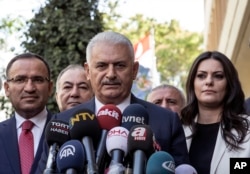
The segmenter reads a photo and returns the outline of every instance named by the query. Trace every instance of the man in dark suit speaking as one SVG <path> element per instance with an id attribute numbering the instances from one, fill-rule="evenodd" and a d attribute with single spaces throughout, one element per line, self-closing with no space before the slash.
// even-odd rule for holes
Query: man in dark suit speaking
<path id="1" fill-rule="evenodd" d="M 123 35 L 112 31 L 106 31 L 98 34 L 93 38 L 90 41 L 87 47 L 86 53 L 87 62 L 84 66 L 87 72 L 87 76 L 91 83 L 95 96 L 94 98 L 87 102 L 61 113 L 56 114 L 54 118 L 69 122 L 70 119 L 76 111 L 82 108 L 86 108 L 92 111 L 96 114 L 103 105 L 110 104 L 115 104 L 122 112 L 128 106 L 133 103 L 141 104 L 149 114 L 148 123 L 151 127 L 157 141 L 161 147 L 161 149 L 170 153 L 175 159 L 176 166 L 185 163 L 189 162 L 184 132 L 179 118 L 177 114 L 155 105 L 135 97 L 131 92 L 132 84 L 137 75 L 139 63 L 134 61 L 134 53 L 133 46 L 129 39 Z M 45 160 L 40 162 L 40 172 L 44 169 L 45 165 L 46 155 L 46 151 L 43 158 Z"/>

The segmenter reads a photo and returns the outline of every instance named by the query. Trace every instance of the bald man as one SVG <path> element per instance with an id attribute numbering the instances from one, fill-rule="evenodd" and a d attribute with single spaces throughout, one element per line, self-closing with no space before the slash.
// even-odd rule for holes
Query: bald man
<path id="1" fill-rule="evenodd" d="M 147 97 L 147 101 L 151 102 L 164 108 L 166 108 L 178 113 L 180 116 L 181 109 L 185 106 L 186 100 L 184 94 L 179 89 L 174 86 L 165 84 L 163 84 L 156 87 L 151 90 Z"/>

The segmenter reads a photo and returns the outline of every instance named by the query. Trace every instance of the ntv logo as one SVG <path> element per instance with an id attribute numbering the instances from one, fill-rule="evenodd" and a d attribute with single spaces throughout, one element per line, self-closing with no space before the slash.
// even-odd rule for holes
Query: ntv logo
<path id="1" fill-rule="evenodd" d="M 66 145 L 66 146 L 62 148 L 59 155 L 60 159 L 64 158 L 65 157 L 74 156 L 75 152 L 76 151 L 74 146 L 72 145 Z"/>

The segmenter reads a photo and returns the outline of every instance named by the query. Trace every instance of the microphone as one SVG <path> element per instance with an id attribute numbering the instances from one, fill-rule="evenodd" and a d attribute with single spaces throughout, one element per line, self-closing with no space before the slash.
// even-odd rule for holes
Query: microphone
<path id="1" fill-rule="evenodd" d="M 183 164 L 179 165 L 179 166 L 175 168 L 175 174 L 198 174 L 195 168 L 192 166 L 188 164 Z"/>
<path id="2" fill-rule="evenodd" d="M 87 174 L 98 174 L 98 171 L 97 166 L 95 160 L 95 150 L 94 150 L 97 145 L 99 138 L 100 138 L 101 130 L 98 123 L 97 119 L 95 115 L 91 110 L 86 109 L 82 109 L 75 112 L 74 116 L 70 118 L 69 122 L 70 128 L 70 134 L 72 139 L 76 139 L 81 141 L 84 146 L 86 154 L 87 164 Z"/>
<path id="3" fill-rule="evenodd" d="M 69 124 L 65 122 L 58 120 L 50 120 L 45 129 L 45 141 L 46 139 L 48 146 L 49 144 L 49 152 L 45 170 L 44 169 L 43 174 L 50 174 L 55 172 L 56 166 L 56 156 L 59 149 L 62 144 L 70 139 L 69 132 Z"/>
<path id="4" fill-rule="evenodd" d="M 122 114 L 119 108 L 118 109 L 115 105 L 109 104 L 108 104 L 101 107 L 96 116 L 97 119 L 102 130 L 101 139 L 100 139 L 96 154 L 96 163 L 100 168 L 102 161 L 103 163 L 105 153 L 106 151 L 106 138 L 109 130 L 117 126 L 120 126 L 122 117 Z"/>
<path id="5" fill-rule="evenodd" d="M 143 105 L 139 104 L 131 104 L 125 108 L 122 114 L 122 122 L 121 126 L 129 130 L 135 125 L 137 125 L 148 124 L 149 116 L 147 111 Z"/>
<path id="6" fill-rule="evenodd" d="M 133 174 L 145 174 L 147 159 L 154 151 L 153 140 L 153 133 L 149 125 L 134 125 L 130 130 L 128 137 L 128 148 L 129 154 L 132 154 L 133 156 Z"/>
<path id="7" fill-rule="evenodd" d="M 130 130 L 133 126 L 138 125 L 148 124 L 149 116 L 147 111 L 144 106 L 140 104 L 135 103 L 129 105 L 124 109 L 122 118 L 122 122 L 121 126 L 127 129 L 128 130 Z M 126 158 L 125 156 L 125 163 L 124 161 L 126 168 L 126 174 L 132 173 L 132 158 L 131 160 L 129 154 Z"/>
<path id="8" fill-rule="evenodd" d="M 64 143 L 59 150 L 56 161 L 57 165 L 57 167 L 60 173 L 72 174 L 76 174 L 79 172 L 83 171 L 84 167 L 85 159 L 85 153 L 84 148 L 80 141 L 76 140 L 71 140 Z"/>
<path id="9" fill-rule="evenodd" d="M 154 153 L 149 157 L 149 158 L 147 162 L 146 170 L 146 174 L 175 174 L 175 165 L 174 158 L 168 153 L 164 151 L 158 151 Z"/>
<path id="10" fill-rule="evenodd" d="M 106 140 L 106 148 L 108 153 L 111 157 L 111 162 L 108 169 L 108 174 L 117 174 L 125 172 L 123 171 L 125 170 L 123 165 L 122 164 L 124 158 L 127 154 L 127 141 L 129 132 L 126 128 L 119 126 L 113 128 L 108 132 Z"/>

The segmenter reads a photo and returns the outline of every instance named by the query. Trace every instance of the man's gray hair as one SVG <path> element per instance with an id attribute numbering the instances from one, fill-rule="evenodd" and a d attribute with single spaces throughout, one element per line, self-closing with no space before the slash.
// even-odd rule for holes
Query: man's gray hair
<path id="1" fill-rule="evenodd" d="M 82 65 L 78 64 L 71 64 L 69 65 L 60 72 L 57 78 L 56 85 L 56 93 L 58 91 L 59 87 L 59 82 L 63 74 L 69 70 L 76 69 L 83 70 L 84 72 L 84 67 Z"/>
<path id="2" fill-rule="evenodd" d="M 133 60 L 134 63 L 134 49 L 132 44 L 130 40 L 125 36 L 119 33 L 112 31 L 105 31 L 100 33 L 99 33 L 92 38 L 89 42 L 86 49 L 86 57 L 87 63 L 90 63 L 91 55 L 93 47 L 97 44 L 102 42 L 108 44 L 116 45 L 118 44 L 127 45 L 130 51 L 129 54 L 131 55 L 129 55 Z"/>

